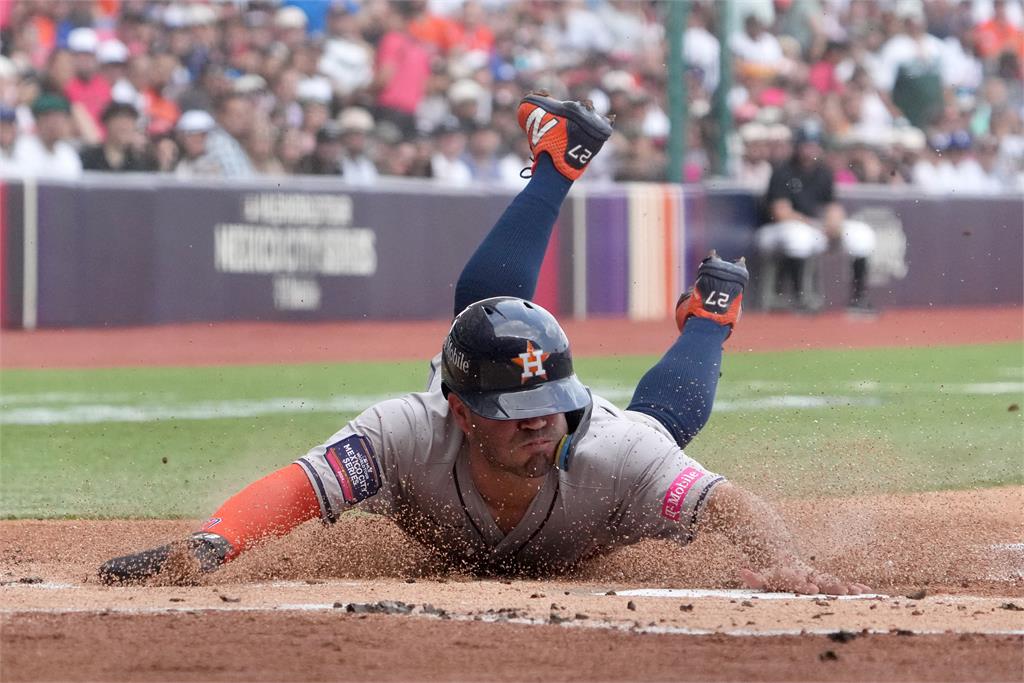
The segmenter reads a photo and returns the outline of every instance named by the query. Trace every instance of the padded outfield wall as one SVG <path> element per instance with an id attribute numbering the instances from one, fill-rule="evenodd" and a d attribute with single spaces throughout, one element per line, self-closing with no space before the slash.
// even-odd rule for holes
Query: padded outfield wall
<path id="1" fill-rule="evenodd" d="M 6 181 L 0 184 L 0 302 L 4 327 L 106 326 L 233 320 L 432 319 L 450 317 L 452 288 L 462 265 L 511 198 L 513 191 L 441 188 L 428 182 L 394 182 L 371 188 L 346 186 L 332 179 L 307 178 L 249 183 L 214 181 L 187 183 L 160 176 L 98 176 L 73 183 Z M 726 258 L 750 253 L 758 217 L 758 199 L 740 188 L 641 184 L 605 186 L 578 184 L 564 205 L 544 265 L 535 300 L 562 316 L 667 317 L 701 257 L 713 246 Z M 1024 199 L 1020 195 L 993 197 L 935 197 L 899 192 L 850 192 L 840 195 L 850 214 L 873 225 L 880 243 L 870 268 L 871 296 L 882 307 L 1021 304 L 1024 300 Z M 828 254 L 821 263 L 827 306 L 843 306 L 849 274 L 838 254 Z M 758 263 L 752 258 L 752 294 L 756 296 Z"/>

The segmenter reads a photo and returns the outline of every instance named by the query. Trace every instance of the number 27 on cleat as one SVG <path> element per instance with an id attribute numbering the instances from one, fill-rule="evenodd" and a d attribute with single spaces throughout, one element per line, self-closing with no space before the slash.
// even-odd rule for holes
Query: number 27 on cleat
<path id="1" fill-rule="evenodd" d="M 577 144 L 568 152 L 568 156 L 576 160 L 581 164 L 587 163 L 593 154 L 591 150 L 583 148 L 581 144 Z"/>
<path id="2" fill-rule="evenodd" d="M 707 305 L 716 306 L 724 308 L 728 307 L 730 297 L 728 293 L 724 292 L 718 292 L 712 289 L 709 293 L 704 302 Z"/>

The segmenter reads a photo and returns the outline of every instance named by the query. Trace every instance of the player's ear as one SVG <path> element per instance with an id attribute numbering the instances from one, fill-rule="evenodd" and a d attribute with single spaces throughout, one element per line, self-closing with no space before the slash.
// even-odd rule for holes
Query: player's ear
<path id="1" fill-rule="evenodd" d="M 459 398 L 455 393 L 449 392 L 447 398 L 450 410 L 462 432 L 469 434 L 471 427 L 471 412 L 467 406 Z"/>

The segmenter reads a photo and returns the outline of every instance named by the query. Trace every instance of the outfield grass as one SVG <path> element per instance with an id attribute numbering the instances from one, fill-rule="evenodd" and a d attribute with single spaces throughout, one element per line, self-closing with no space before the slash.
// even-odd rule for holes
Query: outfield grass
<path id="1" fill-rule="evenodd" d="M 202 517 L 240 486 L 286 463 L 329 436 L 362 407 L 379 398 L 423 387 L 426 363 L 355 363 L 351 364 L 200 368 L 141 368 L 106 370 L 13 370 L 0 373 L 0 517 Z M 706 466 L 765 493 L 794 496 L 965 488 L 1024 482 L 1024 418 L 1010 406 L 1024 404 L 1024 355 L 1020 344 L 925 349 L 728 354 L 711 423 L 686 450 Z M 647 356 L 578 360 L 577 370 L 585 382 L 623 406 L 638 378 L 655 360 Z"/>

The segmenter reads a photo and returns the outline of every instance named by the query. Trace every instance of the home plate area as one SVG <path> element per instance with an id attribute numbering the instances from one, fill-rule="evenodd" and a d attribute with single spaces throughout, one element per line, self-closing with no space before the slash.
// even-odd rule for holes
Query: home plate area
<path id="1" fill-rule="evenodd" d="M 2 586 L 2 680 L 335 680 L 356 674 L 369 680 L 845 680 L 862 677 L 874 680 L 1020 680 L 1024 654 L 1024 601 L 1020 597 L 935 594 L 843 596 L 803 596 L 736 589 L 631 588 L 570 582 L 420 579 L 381 579 L 366 581 L 332 580 L 285 581 L 197 586 L 108 588 L 88 583 L 6 581 Z M 681 656 L 698 668 L 674 670 Z"/>

